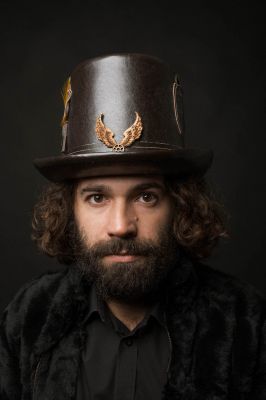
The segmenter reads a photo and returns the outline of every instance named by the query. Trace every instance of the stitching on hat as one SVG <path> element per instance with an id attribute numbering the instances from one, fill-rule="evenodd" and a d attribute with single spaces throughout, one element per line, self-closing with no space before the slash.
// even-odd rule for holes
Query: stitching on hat
<path id="1" fill-rule="evenodd" d="M 178 81 L 177 74 L 175 76 L 175 80 L 173 84 L 173 93 L 174 111 L 175 117 L 178 129 L 180 136 L 182 133 L 181 127 L 180 125 L 179 116 L 177 110 L 177 104 L 176 100 L 177 88 L 181 86 L 180 85 Z"/>
<path id="2" fill-rule="evenodd" d="M 151 146 L 136 146 L 134 147 L 139 149 L 143 149 L 150 150 L 148 149 L 164 150 L 169 150 L 169 151 L 173 150 L 173 147 L 175 147 L 177 149 L 183 149 L 183 147 L 179 146 L 167 147 Z M 87 149 L 85 148 L 82 149 L 73 151 L 73 152 L 67 154 L 69 155 L 73 155 L 84 152 Z M 97 151 L 94 153 L 103 153 L 102 151 Z M 105 152 L 104 152 L 105 155 L 107 153 Z"/>

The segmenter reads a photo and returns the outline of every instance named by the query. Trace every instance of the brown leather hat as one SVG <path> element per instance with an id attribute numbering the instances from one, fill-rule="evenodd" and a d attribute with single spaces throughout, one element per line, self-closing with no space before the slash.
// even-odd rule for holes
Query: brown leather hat
<path id="1" fill-rule="evenodd" d="M 184 147 L 184 131 L 181 87 L 176 74 L 169 66 L 155 57 L 143 54 L 127 53 L 108 55 L 87 60 L 78 65 L 67 81 L 63 95 L 65 107 L 62 123 L 62 148 L 59 156 L 44 158 L 34 160 L 35 167 L 48 179 L 56 182 L 76 178 L 104 175 L 129 175 L 143 172 L 152 173 L 159 168 L 163 173 L 181 176 L 202 176 L 211 165 L 213 156 L 212 151 L 208 150 Z"/>

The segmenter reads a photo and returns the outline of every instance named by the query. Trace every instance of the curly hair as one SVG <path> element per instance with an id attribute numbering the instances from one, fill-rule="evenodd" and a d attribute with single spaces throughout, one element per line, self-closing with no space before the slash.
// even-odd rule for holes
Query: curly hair
<path id="1" fill-rule="evenodd" d="M 208 257 L 218 242 L 221 237 L 228 237 L 227 222 L 228 216 L 222 204 L 217 200 L 214 193 L 207 184 L 204 178 L 199 179 L 191 178 L 183 182 L 179 180 L 169 179 L 166 176 L 166 185 L 170 194 L 174 198 L 175 206 L 175 211 L 173 227 L 173 232 L 178 243 L 189 256 L 194 259 L 202 259 Z M 33 231 L 32 238 L 36 243 L 39 249 L 50 257 L 57 257 L 58 261 L 65 264 L 70 264 L 75 261 L 75 257 L 73 245 L 73 230 L 75 225 L 74 220 L 73 207 L 76 182 L 70 182 L 66 183 L 52 183 L 45 187 L 33 210 L 32 227 Z"/>

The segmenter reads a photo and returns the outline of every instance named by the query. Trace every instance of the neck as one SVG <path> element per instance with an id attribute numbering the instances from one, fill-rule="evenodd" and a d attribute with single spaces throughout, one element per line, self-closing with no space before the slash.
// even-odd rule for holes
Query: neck
<path id="1" fill-rule="evenodd" d="M 115 300 L 108 300 L 106 303 L 109 309 L 114 315 L 117 318 L 131 331 L 143 320 L 146 314 L 150 307 L 150 306 L 143 304 L 129 304 L 125 303 Z"/>

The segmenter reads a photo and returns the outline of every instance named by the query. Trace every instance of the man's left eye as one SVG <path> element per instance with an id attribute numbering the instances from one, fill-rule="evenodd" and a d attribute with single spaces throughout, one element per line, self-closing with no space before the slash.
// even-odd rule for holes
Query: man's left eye
<path id="1" fill-rule="evenodd" d="M 146 193 L 143 193 L 137 198 L 141 201 L 145 203 L 155 203 L 157 200 L 157 196 L 152 193 L 148 192 L 144 192 Z"/>

